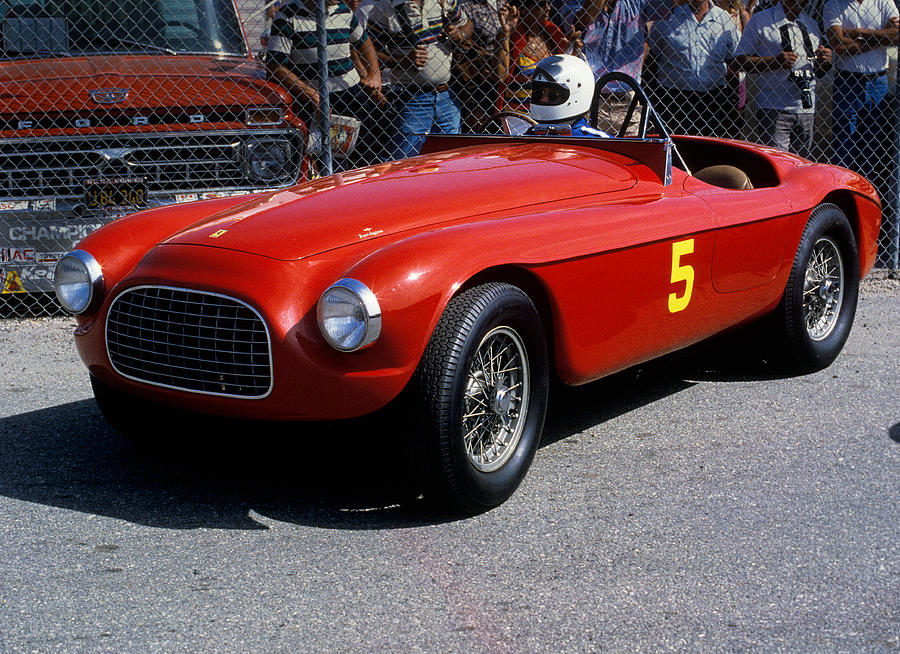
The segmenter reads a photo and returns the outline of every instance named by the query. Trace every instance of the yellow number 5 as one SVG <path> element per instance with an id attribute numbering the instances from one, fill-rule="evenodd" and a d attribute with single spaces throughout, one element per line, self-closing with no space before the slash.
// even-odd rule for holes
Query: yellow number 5
<path id="1" fill-rule="evenodd" d="M 672 244 L 672 261 L 671 284 L 683 281 L 686 282 L 684 294 L 680 297 L 674 292 L 668 295 L 668 309 L 672 313 L 684 310 L 690 302 L 695 274 L 693 267 L 687 264 L 681 265 L 680 260 L 682 256 L 693 253 L 694 249 L 694 239 L 683 240 Z"/>

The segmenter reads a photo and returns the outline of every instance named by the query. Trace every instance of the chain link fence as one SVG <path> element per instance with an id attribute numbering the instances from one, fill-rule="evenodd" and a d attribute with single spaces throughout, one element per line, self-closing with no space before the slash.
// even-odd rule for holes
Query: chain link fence
<path id="1" fill-rule="evenodd" d="M 55 261 L 94 229 L 132 211 L 288 186 L 305 177 L 306 128 L 302 119 L 293 112 L 291 95 L 268 78 L 251 45 L 260 36 L 248 37 L 233 0 L 3 0 L 0 4 L 0 248 L 0 315 L 21 316 L 56 312 L 52 278 Z"/>
<path id="2" fill-rule="evenodd" d="M 533 0 L 425 0 L 422 5 L 373 0 L 328 4 L 323 15 L 315 1 L 187 0 L 1 0 L 0 17 L 0 316 L 44 315 L 60 311 L 51 292 L 54 261 L 95 228 L 136 210 L 289 186 L 301 179 L 417 153 L 423 131 L 474 133 L 497 130 L 500 112 L 528 112 L 529 74 L 545 55 L 584 50 L 589 62 L 598 38 L 596 28 L 573 29 L 580 2 L 549 4 Z M 690 4 L 672 5 L 663 0 L 666 12 L 633 24 L 644 39 L 642 83 L 672 133 L 734 137 L 784 147 L 816 161 L 841 163 L 861 171 L 878 186 L 886 208 L 878 266 L 897 270 L 898 145 L 896 28 L 893 46 L 869 32 L 844 31 L 866 49 L 884 55 L 886 71 L 848 68 L 849 57 L 833 49 L 829 62 L 819 46 L 833 46 L 822 23 L 831 15 L 825 1 L 813 0 L 805 29 L 779 30 L 779 7 L 747 7 L 738 0 L 710 6 L 697 20 Z M 895 0 L 865 0 L 863 6 L 877 6 L 896 13 Z M 762 65 L 759 59 L 787 51 L 778 65 Z M 866 26 L 885 21 L 872 15 Z"/>

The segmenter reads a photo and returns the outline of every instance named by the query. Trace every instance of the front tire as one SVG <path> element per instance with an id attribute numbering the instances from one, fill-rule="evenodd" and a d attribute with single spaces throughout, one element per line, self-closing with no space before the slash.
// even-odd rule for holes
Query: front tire
<path id="1" fill-rule="evenodd" d="M 779 311 L 779 316 L 782 322 L 788 362 L 802 372 L 811 372 L 823 369 L 832 363 L 840 352 L 849 335 L 855 315 L 860 277 L 858 252 L 855 237 L 844 213 L 834 204 L 822 204 L 814 209 L 800 241 Z"/>
<path id="2" fill-rule="evenodd" d="M 492 283 L 472 288 L 450 301 L 431 338 L 413 379 L 414 400 L 424 409 L 416 438 L 427 466 L 425 482 L 426 497 L 437 500 L 452 510 L 471 514 L 499 505 L 513 493 L 527 472 L 540 440 L 546 412 L 548 389 L 548 356 L 543 327 L 535 306 L 524 292 L 510 284 Z"/>

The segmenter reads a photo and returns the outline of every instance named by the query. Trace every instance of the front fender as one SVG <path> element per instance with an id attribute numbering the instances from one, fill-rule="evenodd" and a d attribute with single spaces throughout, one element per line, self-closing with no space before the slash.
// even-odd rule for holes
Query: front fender
<path id="1" fill-rule="evenodd" d="M 379 249 L 348 268 L 343 276 L 356 279 L 367 285 L 378 299 L 382 312 L 382 335 L 372 348 L 372 355 L 377 354 L 386 368 L 403 368 L 411 377 L 446 306 L 461 287 L 469 280 L 486 270 L 500 266 L 525 266 L 536 261 L 520 239 L 498 235 L 510 221 L 499 220 L 487 224 L 461 225 L 416 235 Z"/>
<path id="2" fill-rule="evenodd" d="M 94 231 L 77 244 L 76 248 L 89 252 L 99 263 L 103 272 L 105 289 L 107 293 L 132 270 L 153 247 L 168 237 L 199 221 L 252 199 L 252 195 L 216 199 L 144 210 L 118 219 Z M 89 319 L 88 313 L 78 319 Z"/>

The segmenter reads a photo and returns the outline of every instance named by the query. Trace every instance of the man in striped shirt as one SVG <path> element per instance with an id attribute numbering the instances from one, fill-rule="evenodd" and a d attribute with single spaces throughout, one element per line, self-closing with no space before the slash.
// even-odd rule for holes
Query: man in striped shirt
<path id="1" fill-rule="evenodd" d="M 355 150 L 342 168 L 376 162 L 384 148 L 379 142 L 382 126 L 377 124 L 381 112 L 378 105 L 385 102 L 381 89 L 381 75 L 376 53 L 366 31 L 358 22 L 354 14 L 345 3 L 337 0 L 329 0 L 326 7 L 326 43 L 329 103 L 333 114 L 354 117 L 362 123 Z M 291 0 L 280 7 L 273 19 L 266 51 L 266 64 L 270 76 L 290 91 L 295 101 L 308 117 L 314 117 L 319 107 L 318 65 L 315 0 Z M 351 56 L 351 49 L 355 50 L 364 72 L 360 75 Z"/>
<path id="2" fill-rule="evenodd" d="M 396 95 L 393 100 L 399 116 L 397 127 L 399 141 L 392 158 L 402 158 L 417 155 L 423 139 L 418 134 L 430 132 L 433 128 L 442 133 L 458 133 L 460 128 L 460 111 L 453 93 L 449 87 L 452 59 L 452 42 L 461 42 L 471 37 L 472 24 L 456 0 L 377 0 L 369 16 L 368 27 L 382 61 L 390 68 Z"/>

